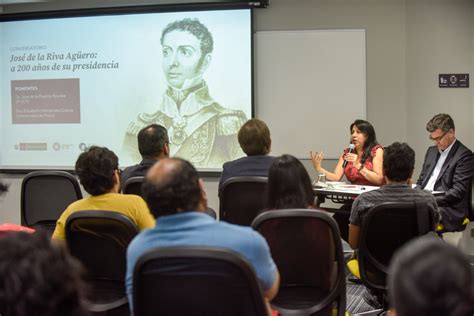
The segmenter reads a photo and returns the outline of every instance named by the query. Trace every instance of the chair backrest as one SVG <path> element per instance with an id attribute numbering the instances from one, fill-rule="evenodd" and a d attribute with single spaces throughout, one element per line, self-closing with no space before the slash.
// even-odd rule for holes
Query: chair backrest
<path id="1" fill-rule="evenodd" d="M 123 186 L 123 193 L 126 194 L 133 194 L 141 196 L 143 196 L 142 193 L 141 189 L 142 185 L 145 180 L 145 177 L 141 176 L 136 176 L 138 177 L 132 177 L 126 180 Z"/>
<path id="2" fill-rule="evenodd" d="M 67 245 L 72 255 L 79 259 L 85 268 L 87 279 L 92 280 L 99 280 L 115 282 L 123 285 L 126 271 L 126 253 L 127 247 L 131 240 L 137 235 L 139 231 L 136 225 L 126 216 L 120 213 L 109 211 L 86 210 L 73 213 L 67 218 L 65 232 Z"/>
<path id="3" fill-rule="evenodd" d="M 279 292 L 272 302 L 273 306 L 283 314 L 294 314 L 297 308 L 301 315 L 317 315 L 330 313 L 333 301 L 338 303 L 338 315 L 344 315 L 345 309 L 345 272 L 341 239 L 337 224 L 332 217 L 323 211 L 306 209 L 269 210 L 258 215 L 252 223 L 252 227 L 256 230 L 266 239 L 275 262 L 279 270 L 281 279 Z"/>
<path id="4" fill-rule="evenodd" d="M 25 226 L 49 230 L 54 230 L 55 224 L 57 220 L 68 205 L 77 200 L 82 199 L 82 193 L 77 179 L 69 173 L 62 171 L 37 171 L 27 174 L 23 179 L 21 189 L 21 224 Z"/>
<path id="5" fill-rule="evenodd" d="M 369 287 L 373 289 L 386 290 L 386 279 L 389 265 L 393 254 L 397 250 L 407 242 L 416 237 L 435 230 L 435 221 L 425 204 L 410 202 L 386 202 L 375 206 L 370 209 L 362 223 L 358 254 L 359 266 L 362 281 Z"/>
<path id="6" fill-rule="evenodd" d="M 219 193 L 220 202 L 219 211 L 219 219 L 234 224 L 250 226 L 253 220 L 257 215 L 261 211 L 265 208 L 266 199 L 267 181 L 267 177 L 259 177 L 248 176 L 244 177 L 236 177 L 230 178 L 223 183 Z"/>
<path id="7" fill-rule="evenodd" d="M 472 170 L 471 181 L 470 186 L 468 192 L 469 195 L 468 200 L 468 206 L 467 217 L 472 221 L 474 221 L 474 201 L 473 197 L 474 183 L 474 154 L 473 152 L 472 163 L 472 167 L 471 172 Z"/>
<path id="8" fill-rule="evenodd" d="M 214 209 L 210 207 L 208 207 L 205 213 L 213 218 L 213 219 L 217 219 L 217 215 Z"/>
<path id="9" fill-rule="evenodd" d="M 205 247 L 171 247 L 167 248 L 156 248 L 146 253 L 139 258 L 134 269 L 133 282 L 133 296 L 134 316 L 177 315 L 267 315 L 264 300 L 253 269 L 249 263 L 240 255 L 229 250 Z"/>

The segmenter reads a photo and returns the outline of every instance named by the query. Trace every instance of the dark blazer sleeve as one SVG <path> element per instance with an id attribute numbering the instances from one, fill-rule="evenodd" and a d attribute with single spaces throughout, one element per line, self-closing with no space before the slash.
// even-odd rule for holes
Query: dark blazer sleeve
<path id="1" fill-rule="evenodd" d="M 231 162 L 227 162 L 223 164 L 223 169 L 219 183 L 218 190 L 218 194 L 220 197 L 220 192 L 223 184 L 230 176 L 230 170 L 228 169 L 232 169 Z"/>
<path id="2" fill-rule="evenodd" d="M 121 189 L 123 192 L 125 182 L 130 178 L 131 173 L 136 167 L 137 166 L 132 166 L 124 169 L 121 174 Z"/>
<path id="3" fill-rule="evenodd" d="M 454 162 L 452 177 L 449 172 L 444 174 L 449 178 L 441 178 L 441 184 L 445 191 L 444 195 L 437 198 L 437 202 L 439 206 L 451 205 L 465 199 L 468 194 L 473 173 L 473 153 L 467 149 L 461 152 L 456 162 Z"/>

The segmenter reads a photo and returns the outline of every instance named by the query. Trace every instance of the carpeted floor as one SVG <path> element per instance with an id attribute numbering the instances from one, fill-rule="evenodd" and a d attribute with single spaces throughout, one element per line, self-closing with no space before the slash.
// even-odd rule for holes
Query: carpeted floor
<path id="1" fill-rule="evenodd" d="M 364 285 L 360 284 L 356 284 L 350 281 L 349 282 L 349 278 L 353 277 L 350 272 L 346 268 L 346 309 L 351 315 L 355 314 L 370 311 L 375 309 L 365 302 L 362 296 L 365 290 Z M 348 244 L 342 239 L 343 250 L 346 257 L 351 254 L 352 250 Z"/>
<path id="2" fill-rule="evenodd" d="M 365 302 L 362 296 L 366 288 L 362 285 L 351 282 L 346 279 L 346 310 L 352 315 L 356 313 L 359 313 L 374 310 L 374 308 Z"/>

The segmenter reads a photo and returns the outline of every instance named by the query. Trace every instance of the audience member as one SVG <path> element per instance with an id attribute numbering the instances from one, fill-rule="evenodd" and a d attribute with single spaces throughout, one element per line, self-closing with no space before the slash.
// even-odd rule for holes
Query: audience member
<path id="1" fill-rule="evenodd" d="M 162 159 L 151 168 L 147 176 L 143 189 L 144 197 L 152 213 L 158 221 L 155 228 L 142 232 L 130 243 L 127 254 L 127 266 L 126 285 L 130 303 L 132 303 L 133 284 L 132 279 L 135 265 L 139 257 L 147 251 L 156 247 L 183 246 L 206 246 L 230 249 L 244 256 L 252 264 L 265 296 L 269 301 L 276 295 L 279 284 L 279 273 L 271 257 L 267 243 L 260 235 L 249 227 L 244 227 L 216 221 L 204 214 L 207 208 L 207 198 L 203 187 L 203 183 L 194 167 L 187 161 L 176 158 Z"/>
<path id="2" fill-rule="evenodd" d="M 279 265 L 283 286 L 290 286 L 296 283 L 324 291 L 330 292 L 334 268 L 334 242 L 328 225 L 318 220 L 304 220 L 284 217 L 272 220 L 259 227 L 259 231 L 264 236 L 270 247 L 273 258 Z M 314 195 L 309 174 L 301 162 L 293 156 L 287 154 L 274 158 L 270 167 L 268 177 L 267 208 L 269 212 L 288 209 L 309 209 L 314 207 Z M 331 307 L 317 313 L 319 316 L 331 315 Z M 295 264 L 298 264 L 298 272 L 295 274 Z"/>
<path id="3" fill-rule="evenodd" d="M 11 233 L 0 240 L 0 315 L 11 316 L 62 316 L 66 315 L 73 316 L 87 315 L 82 301 L 83 284 L 79 274 L 80 269 L 79 265 L 62 247 L 52 244 L 45 234 L 30 234 L 22 233 Z"/>
<path id="4" fill-rule="evenodd" d="M 300 161 L 292 155 L 283 155 L 282 156 L 276 157 L 270 167 L 268 177 L 268 185 L 267 208 L 271 210 L 297 208 L 311 208 L 314 204 L 314 193 L 312 188 L 310 176 Z"/>
<path id="5" fill-rule="evenodd" d="M 442 223 L 447 231 L 452 231 L 458 229 L 462 224 L 470 205 L 469 195 L 471 179 L 474 173 L 473 166 L 473 155 L 470 149 L 463 145 L 455 136 L 455 128 L 453 119 L 447 114 L 436 114 L 426 125 L 426 129 L 430 134 L 429 138 L 436 144 L 428 148 L 425 157 L 422 170 L 418 179 L 417 184 L 423 189 L 431 191 L 444 191 L 446 194 L 435 197 L 441 212 Z"/>
<path id="6" fill-rule="evenodd" d="M 120 190 L 120 179 L 117 156 L 107 148 L 92 146 L 88 150 L 81 154 L 76 162 L 75 169 L 81 183 L 84 188 L 91 196 L 82 199 L 70 204 L 57 221 L 55 230 L 52 239 L 65 240 L 65 224 L 69 216 L 74 212 L 86 210 L 98 210 L 113 211 L 122 213 L 131 219 L 137 226 L 141 230 L 145 228 L 153 227 L 155 222 L 146 204 L 141 197 L 134 195 L 123 195 L 118 193 Z"/>
<path id="7" fill-rule="evenodd" d="M 163 126 L 156 124 L 151 124 L 140 130 L 137 136 L 137 140 L 139 152 L 143 160 L 139 164 L 126 168 L 121 175 L 121 182 L 122 188 L 128 178 L 140 176 L 145 176 L 147 172 L 158 160 L 169 156 L 170 151 L 169 144 L 169 139 L 167 131 Z"/>
<path id="8" fill-rule="evenodd" d="M 349 229 L 349 243 L 353 249 L 357 249 L 359 243 L 360 227 L 363 223 L 368 210 L 375 205 L 385 202 L 410 202 L 421 201 L 426 203 L 429 211 L 433 214 L 435 221 L 439 221 L 439 210 L 435 199 L 431 193 L 425 191 L 413 189 L 411 185 L 412 181 L 411 178 L 414 172 L 415 160 L 415 153 L 409 144 L 396 142 L 385 148 L 383 163 L 383 171 L 385 175 L 386 184 L 379 189 L 363 193 L 356 198 L 352 206 Z"/>
<path id="9" fill-rule="evenodd" d="M 440 239 L 434 236 L 427 235 L 409 242 L 396 252 L 392 260 L 389 271 L 388 285 L 391 307 L 390 315 L 395 316 L 466 316 L 474 314 L 474 282 L 473 275 L 466 257 L 457 249 L 449 245 Z"/>
<path id="10" fill-rule="evenodd" d="M 269 155 L 271 148 L 271 140 L 269 128 L 264 121 L 255 118 L 249 120 L 243 124 L 238 133 L 238 140 L 241 148 L 247 156 L 231 161 L 227 162 L 223 164 L 223 170 L 219 184 L 219 189 L 221 189 L 224 182 L 230 178 L 240 176 L 257 176 L 268 177 L 268 170 L 273 160 L 273 157 Z"/>

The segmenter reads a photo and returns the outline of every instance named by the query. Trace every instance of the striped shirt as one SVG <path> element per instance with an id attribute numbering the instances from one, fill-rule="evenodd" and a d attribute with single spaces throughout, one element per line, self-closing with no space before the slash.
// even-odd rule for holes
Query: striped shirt
<path id="1" fill-rule="evenodd" d="M 356 198 L 353 203 L 349 221 L 351 224 L 360 226 L 365 216 L 370 208 L 384 202 L 416 202 L 418 201 L 427 203 L 428 210 L 433 213 L 433 217 L 437 223 L 440 219 L 440 213 L 435 198 L 430 192 L 422 190 L 412 189 L 409 185 L 392 183 L 393 184 L 386 184 L 379 189 L 363 193 Z"/>

